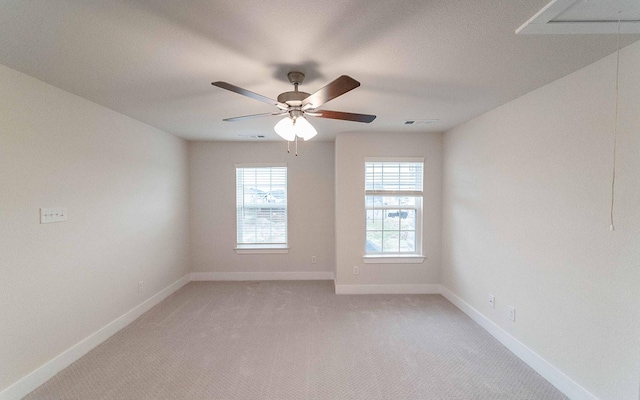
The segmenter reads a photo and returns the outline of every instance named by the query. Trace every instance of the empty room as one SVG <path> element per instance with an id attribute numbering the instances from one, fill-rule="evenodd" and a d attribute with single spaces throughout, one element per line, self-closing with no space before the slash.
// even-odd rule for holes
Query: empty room
<path id="1" fill-rule="evenodd" d="M 476 0 L 344 1 L 1 0 L 0 5 L 0 400 L 32 399 L 311 399 L 521 399 L 640 400 L 640 3 L 636 0 Z"/>

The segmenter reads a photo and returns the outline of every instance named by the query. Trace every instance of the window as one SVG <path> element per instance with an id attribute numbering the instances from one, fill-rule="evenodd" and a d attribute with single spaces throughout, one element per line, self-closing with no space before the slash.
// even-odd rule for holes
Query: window
<path id="1" fill-rule="evenodd" d="M 286 250 L 287 246 L 287 169 L 286 165 L 250 165 L 242 164 L 236 166 L 236 177 L 237 251 L 247 250 Z"/>
<path id="2" fill-rule="evenodd" d="M 424 259 L 421 255 L 421 229 L 423 185 L 423 159 L 419 158 L 385 159 L 366 158 L 365 163 L 365 195 L 366 229 L 365 257 L 404 257 L 419 256 L 420 262 Z"/>

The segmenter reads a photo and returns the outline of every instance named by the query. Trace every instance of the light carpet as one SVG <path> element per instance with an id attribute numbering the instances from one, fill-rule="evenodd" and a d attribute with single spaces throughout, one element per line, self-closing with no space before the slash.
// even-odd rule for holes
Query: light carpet
<path id="1" fill-rule="evenodd" d="M 258 282 L 191 282 L 112 337 L 28 395 L 26 399 L 409 399 L 566 399 L 561 393 L 440 295 L 335 295 L 332 281 L 262 281 Z"/>

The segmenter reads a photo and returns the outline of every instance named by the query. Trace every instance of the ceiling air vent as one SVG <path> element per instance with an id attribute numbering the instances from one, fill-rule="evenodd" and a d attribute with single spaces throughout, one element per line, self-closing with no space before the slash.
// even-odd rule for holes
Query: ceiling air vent
<path id="1" fill-rule="evenodd" d="M 436 119 L 418 119 L 414 120 L 405 120 L 404 124 L 407 125 L 432 125 L 438 122 L 440 120 Z"/>
<path id="2" fill-rule="evenodd" d="M 246 139 L 265 139 L 265 135 L 237 135 L 240 137 Z"/>

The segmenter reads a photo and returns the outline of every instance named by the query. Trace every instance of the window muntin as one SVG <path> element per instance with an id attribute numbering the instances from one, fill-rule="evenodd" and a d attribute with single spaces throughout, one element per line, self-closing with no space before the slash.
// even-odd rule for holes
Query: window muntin
<path id="1" fill-rule="evenodd" d="M 236 165 L 237 248 L 278 248 L 287 246 L 287 165 Z"/>
<path id="2" fill-rule="evenodd" d="M 398 160 L 378 161 L 365 159 L 365 194 L 366 228 L 365 255 L 415 255 L 421 253 L 421 228 L 423 177 L 423 161 L 412 160 L 396 161 Z"/>

